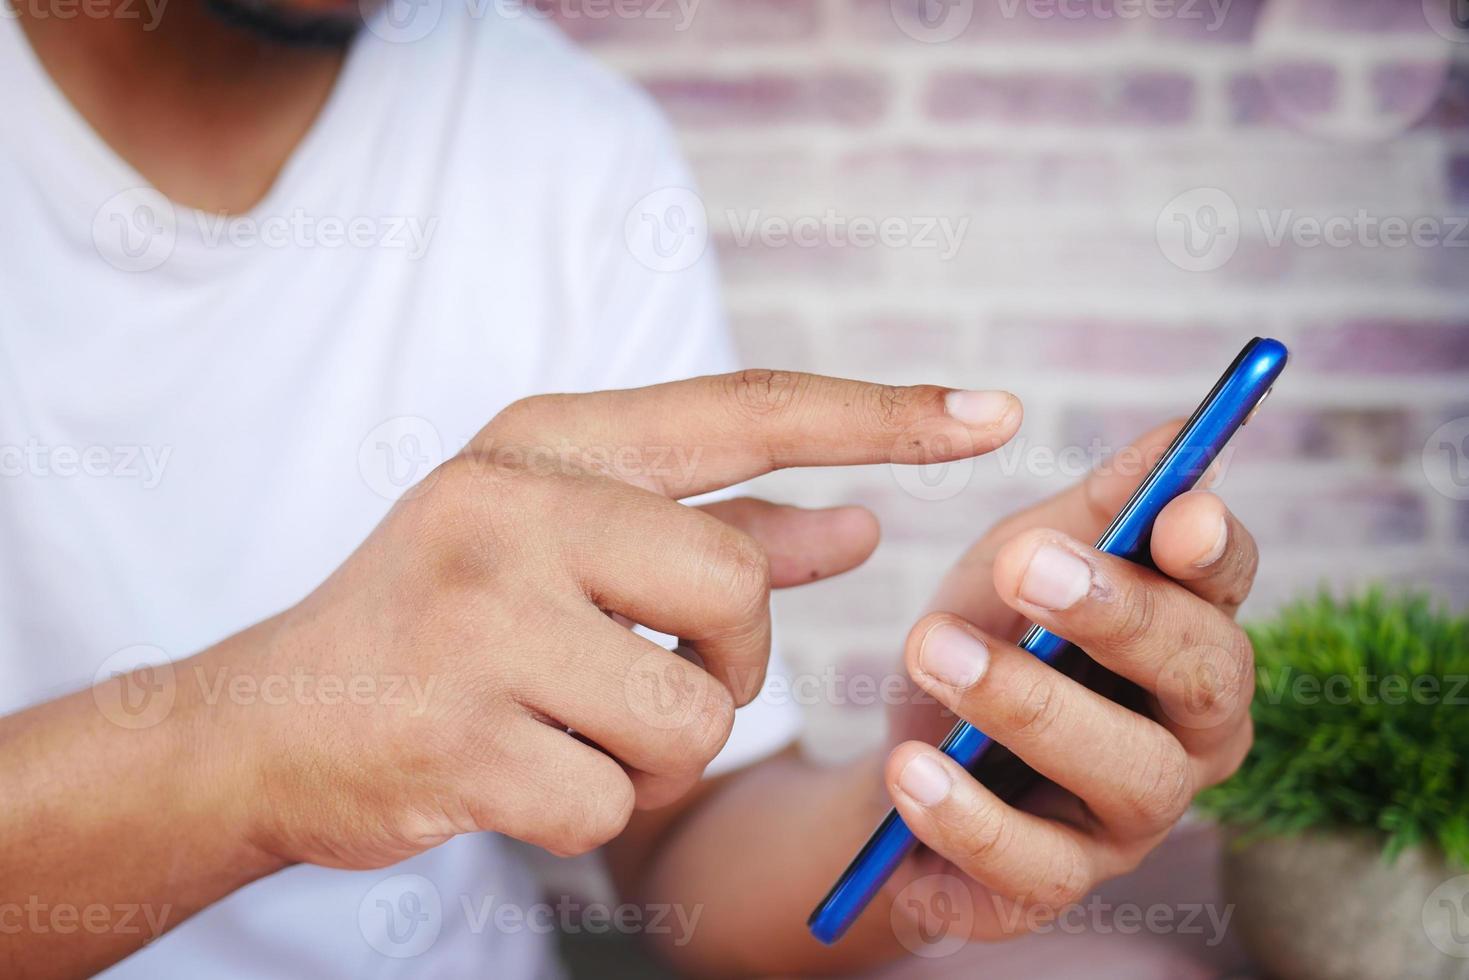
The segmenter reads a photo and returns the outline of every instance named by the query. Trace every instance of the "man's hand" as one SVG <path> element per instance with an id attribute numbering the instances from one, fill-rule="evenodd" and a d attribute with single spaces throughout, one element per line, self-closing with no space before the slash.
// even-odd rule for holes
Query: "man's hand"
<path id="1" fill-rule="evenodd" d="M 974 939 L 1013 934 L 1086 896 L 1098 882 L 1133 869 L 1180 818 L 1197 791 L 1229 777 L 1243 760 L 1252 740 L 1253 650 L 1232 616 L 1250 590 L 1257 563 L 1256 543 L 1216 496 L 1203 491 L 1186 494 L 1166 507 L 1155 526 L 1151 549 L 1158 573 L 1096 551 L 1088 544 L 1104 529 L 1176 431 L 1175 424 L 1140 440 L 1144 465 L 1094 474 L 1081 485 L 1003 523 L 971 549 L 942 585 L 933 609 L 909 634 L 904 657 L 910 677 L 952 713 L 908 711 L 896 719 L 905 737 L 925 739 L 898 745 L 886 762 L 887 787 L 908 826 L 934 852 L 914 860 L 887 891 L 967 888 L 974 903 Z M 1018 808 L 1005 804 L 930 744 L 952 727 L 954 713 L 973 724 L 1056 784 L 1038 789 Z M 1129 711 L 1042 663 L 1013 643 L 1027 619 L 1071 640 L 1103 666 L 1141 686 L 1149 694 L 1151 718 Z M 916 916 L 934 896 L 909 892 L 899 907 Z M 927 878 L 944 867 L 961 873 Z"/>
<path id="2" fill-rule="evenodd" d="M 665 806 L 688 792 L 726 741 L 736 708 L 752 699 L 763 683 L 770 638 L 769 589 L 831 575 L 863 561 L 877 541 L 873 518 L 857 508 L 810 512 L 746 499 L 693 508 L 675 502 L 785 466 L 949 460 L 988 451 L 1013 435 L 1021 412 L 1011 395 L 896 388 L 797 374 L 747 372 L 628 391 L 536 397 L 512 405 L 398 505 L 343 567 L 303 603 L 252 631 L 257 642 L 207 652 L 209 664 L 247 675 L 407 675 L 428 692 L 423 712 L 358 704 L 235 708 L 224 728 L 253 781 L 251 839 L 282 861 L 359 868 L 388 865 L 466 831 L 498 831 L 564 855 L 588 851 L 619 835 L 634 809 Z M 620 626 L 613 616 L 678 636 L 698 655 L 703 668 Z"/>
<path id="3" fill-rule="evenodd" d="M 386 866 L 469 830 L 499 831 L 565 854 L 588 850 L 619 834 L 633 809 L 667 803 L 691 787 L 729 735 L 734 710 L 760 688 L 769 649 L 768 589 L 836 573 L 863 560 L 875 545 L 876 523 L 858 507 L 809 512 L 746 499 L 690 508 L 674 501 L 788 466 L 953 460 L 989 451 L 1009 439 L 1020 423 L 1020 406 L 1009 394 L 882 386 L 805 375 L 756 371 L 627 391 L 536 397 L 514 404 L 399 502 L 355 553 L 302 603 L 170 668 L 204 683 L 177 683 L 161 714 L 144 725 L 122 724 L 109 709 L 154 676 L 124 676 L 0 719 L 0 837 L 0 881 L 23 882 L 38 907 L 136 905 L 157 912 L 160 932 L 250 882 L 297 861 L 354 869 Z M 61 976 L 95 973 L 150 939 L 148 931 L 0 930 L 0 975 Z M 623 627 L 630 620 L 682 637 L 704 669 Z M 279 696 L 302 676 L 320 683 L 308 697 Z M 239 689 L 259 697 L 216 696 Z"/>

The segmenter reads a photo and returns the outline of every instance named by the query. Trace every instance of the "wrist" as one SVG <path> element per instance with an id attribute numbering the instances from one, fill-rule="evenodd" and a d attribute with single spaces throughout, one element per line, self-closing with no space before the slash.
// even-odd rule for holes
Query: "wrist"
<path id="1" fill-rule="evenodd" d="M 176 665 L 178 672 L 178 704 L 172 716 L 174 757 L 187 778 L 180 781 L 183 798 L 175 801 L 178 811 L 197 821 L 223 853 L 222 867 L 232 868 L 250 881 L 279 870 L 293 863 L 276 848 L 275 817 L 267 795 L 264 776 L 271 770 L 260 714 L 230 697 L 227 681 L 240 673 L 236 664 L 262 659 L 256 646 L 263 623 Z"/>

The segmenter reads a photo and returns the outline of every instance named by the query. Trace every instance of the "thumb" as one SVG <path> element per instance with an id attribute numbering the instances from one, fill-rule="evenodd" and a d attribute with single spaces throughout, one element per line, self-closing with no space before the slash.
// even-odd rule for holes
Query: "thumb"
<path id="1" fill-rule="evenodd" d="M 831 577 L 858 566 L 870 556 L 878 543 L 879 527 L 874 514 L 859 506 L 845 506 L 822 509 L 807 509 L 745 497 L 701 505 L 700 510 L 751 535 L 765 549 L 770 561 L 772 586 L 783 588 Z"/>
<path id="2" fill-rule="evenodd" d="M 1053 528 L 1080 540 L 1094 541 L 1109 525 L 1173 440 L 1183 423 L 1176 420 L 1159 426 L 1113 454 L 1080 482 L 1043 501 L 1003 519 L 973 544 L 944 577 L 928 609 L 953 613 L 996 634 L 1018 638 L 1025 627 L 1025 619 L 999 598 L 992 585 L 991 570 L 998 551 L 1017 534 L 1036 528 Z"/>

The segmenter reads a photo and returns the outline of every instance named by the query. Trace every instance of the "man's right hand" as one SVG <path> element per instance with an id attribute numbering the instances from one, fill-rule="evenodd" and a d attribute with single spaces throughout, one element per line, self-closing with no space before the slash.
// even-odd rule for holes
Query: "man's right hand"
<path id="1" fill-rule="evenodd" d="M 398 504 L 345 564 L 300 605 L 195 658 L 229 675 L 331 678 L 349 689 L 355 678 L 407 677 L 426 695 L 421 706 L 361 701 L 224 705 L 205 727 L 245 790 L 244 835 L 277 860 L 353 868 L 387 866 L 463 832 L 497 831 L 566 855 L 594 849 L 620 833 L 634 809 L 668 805 L 693 787 L 730 734 L 735 709 L 757 695 L 770 648 L 769 589 L 828 576 L 862 562 L 876 544 L 876 522 L 857 507 L 810 512 L 746 499 L 691 508 L 675 502 L 785 467 L 946 461 L 989 452 L 1016 433 L 1022 410 L 1012 395 L 925 387 L 898 388 L 798 374 L 750 371 L 635 390 L 535 397 L 513 404 Z M 613 616 L 678 636 L 698 654 L 702 668 L 622 627 Z"/>

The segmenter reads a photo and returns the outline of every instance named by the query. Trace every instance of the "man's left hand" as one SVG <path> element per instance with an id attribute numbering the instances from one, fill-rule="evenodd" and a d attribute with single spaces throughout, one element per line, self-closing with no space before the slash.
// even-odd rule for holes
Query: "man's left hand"
<path id="1" fill-rule="evenodd" d="M 1249 641 L 1232 617 L 1254 581 L 1258 553 L 1252 536 L 1213 493 L 1197 490 L 1172 501 L 1157 520 L 1151 546 L 1157 572 L 1097 551 L 1088 544 L 1104 529 L 1176 431 L 1177 424 L 1152 432 L 1121 457 L 1135 466 L 1111 465 L 1070 490 L 1006 521 L 971 548 L 945 581 L 930 612 L 911 630 L 905 649 L 906 672 L 949 712 L 908 707 L 894 721 L 907 740 L 890 753 L 885 772 L 888 789 L 906 823 L 934 853 L 915 859 L 889 889 L 954 887 L 957 874 L 916 881 L 942 868 L 959 871 L 974 903 L 973 939 L 1011 935 L 1084 898 L 1097 883 L 1130 870 L 1167 835 L 1199 790 L 1224 780 L 1240 765 L 1252 742 L 1253 655 Z M 1050 781 L 1016 807 L 1005 803 L 932 746 L 954 723 L 955 713 L 1004 745 Z M 1076 643 L 1101 665 L 1140 686 L 1149 695 L 1149 717 L 1126 709 L 1043 663 L 1012 642 L 1029 620 Z M 926 896 L 909 896 L 911 910 L 929 907 Z"/>

